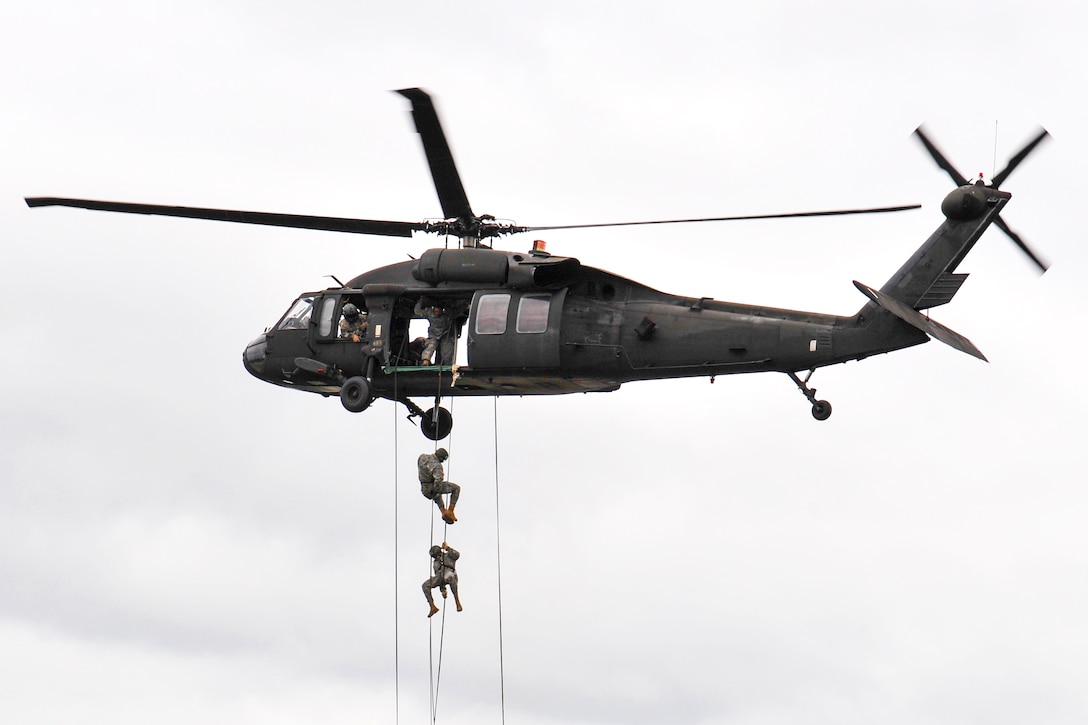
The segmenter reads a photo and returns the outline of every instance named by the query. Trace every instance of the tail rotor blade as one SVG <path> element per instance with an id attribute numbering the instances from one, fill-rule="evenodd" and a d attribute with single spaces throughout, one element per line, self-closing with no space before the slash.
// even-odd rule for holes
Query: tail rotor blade
<path id="1" fill-rule="evenodd" d="M 1034 150 L 1036 146 L 1046 139 L 1050 135 L 1044 127 L 1039 134 L 1032 140 L 1012 158 L 1004 169 L 994 177 L 992 186 L 997 189 L 1018 165 Z"/>
<path id="2" fill-rule="evenodd" d="M 1042 260 L 1026 243 L 1023 239 L 1006 224 L 999 215 L 993 223 L 1004 232 L 1034 263 L 1039 269 L 1041 274 L 1046 272 L 1049 265 Z"/>
<path id="3" fill-rule="evenodd" d="M 914 132 L 924 146 L 938 165 L 947 172 L 957 186 L 963 186 L 969 183 L 967 179 L 957 170 L 951 164 L 938 148 L 930 141 L 919 126 Z"/>

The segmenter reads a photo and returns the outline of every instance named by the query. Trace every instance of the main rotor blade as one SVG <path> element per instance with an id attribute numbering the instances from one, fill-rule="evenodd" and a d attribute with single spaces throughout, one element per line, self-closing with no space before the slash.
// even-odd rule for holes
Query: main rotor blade
<path id="1" fill-rule="evenodd" d="M 1048 266 L 1026 243 L 1019 235 L 1009 228 L 1002 218 L 998 216 L 993 223 L 1012 239 L 1020 248 L 1038 267 L 1041 273 L 1047 272 Z"/>
<path id="2" fill-rule="evenodd" d="M 924 134 L 920 125 L 914 132 L 939 166 L 947 172 L 953 180 L 957 186 L 963 186 L 969 183 L 967 179 L 957 170 L 952 165 L 940 151 Z"/>
<path id="3" fill-rule="evenodd" d="M 830 216 L 875 213 L 895 212 L 920 208 L 919 204 L 902 206 L 860 209 L 804 212 L 752 215 L 719 217 L 627 222 L 545 226 L 518 227 L 519 231 L 540 231 L 570 229 L 647 225 L 746 220 L 784 218 Z"/>
<path id="4" fill-rule="evenodd" d="M 1013 157 L 1004 169 L 994 177 L 992 184 L 994 188 L 998 188 L 1011 173 L 1035 148 L 1035 147 L 1049 136 L 1048 131 L 1043 127 L 1040 133 Z"/>
<path id="5" fill-rule="evenodd" d="M 418 223 L 270 213 L 177 206 L 170 206 L 49 197 L 33 197 L 24 199 L 29 207 L 54 206 L 64 206 L 105 211 L 202 219 L 240 223 L 375 235 L 403 237 L 411 237 L 413 231 L 423 231 L 426 225 Z"/>
<path id="6" fill-rule="evenodd" d="M 400 89 L 396 92 L 409 99 L 412 105 L 412 115 L 417 131 L 420 135 L 435 186 L 445 218 L 468 220 L 474 218 L 461 180 L 435 108 L 430 96 L 420 88 Z"/>

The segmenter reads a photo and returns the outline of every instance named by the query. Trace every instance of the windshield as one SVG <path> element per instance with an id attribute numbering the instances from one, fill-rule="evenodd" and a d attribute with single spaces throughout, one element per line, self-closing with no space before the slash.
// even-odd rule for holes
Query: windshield
<path id="1" fill-rule="evenodd" d="M 313 300 L 313 296 L 303 296 L 296 301 L 280 321 L 276 328 L 280 330 L 297 329 L 305 329 L 308 327 L 311 315 Z"/>

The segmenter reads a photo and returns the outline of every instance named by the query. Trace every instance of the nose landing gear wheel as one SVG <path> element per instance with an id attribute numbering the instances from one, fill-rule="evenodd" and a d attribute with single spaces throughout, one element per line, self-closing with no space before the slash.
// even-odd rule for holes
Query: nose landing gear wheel
<path id="1" fill-rule="evenodd" d="M 453 424 L 452 414 L 444 408 L 438 407 L 426 411 L 421 418 L 420 425 L 423 435 L 430 440 L 435 441 L 446 438 L 451 432 Z"/>

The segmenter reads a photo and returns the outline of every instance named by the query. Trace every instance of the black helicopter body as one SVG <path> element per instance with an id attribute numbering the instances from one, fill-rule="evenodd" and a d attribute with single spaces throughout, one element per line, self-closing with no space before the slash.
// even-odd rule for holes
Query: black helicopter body
<path id="1" fill-rule="evenodd" d="M 943 223 L 879 290 L 854 282 L 868 300 L 854 316 L 840 316 L 672 295 L 566 257 L 548 255 L 539 245 L 522 254 L 482 246 L 479 239 L 506 234 L 567 227 L 516 227 L 472 214 L 430 97 L 417 88 L 400 92 L 410 99 L 446 220 L 419 224 L 52 198 L 27 198 L 29 206 L 52 205 L 396 236 L 426 231 L 460 235 L 462 247 L 427 250 L 420 258 L 369 271 L 338 287 L 301 295 L 278 322 L 246 346 L 243 364 L 256 378 L 282 386 L 340 398 L 345 408 L 359 413 L 379 397 L 401 402 L 422 419 L 423 434 L 436 441 L 450 433 L 453 417 L 438 404 L 445 396 L 538 395 L 612 391 L 631 381 L 762 372 L 786 373 L 811 403 L 813 417 L 826 420 L 832 409 L 806 384 L 815 369 L 923 343 L 934 337 L 985 361 L 973 343 L 919 312 L 949 302 L 968 276 L 954 271 L 985 230 L 995 222 L 1044 270 L 1045 266 L 1001 220 L 1000 213 L 1012 196 L 996 187 L 1046 135 L 1045 130 L 1022 150 L 990 185 L 966 182 L 918 129 L 919 138 L 958 184 L 942 203 Z M 419 306 L 438 306 L 452 313 L 457 357 L 423 365 L 413 326 Z M 341 336 L 339 321 L 348 302 L 366 312 L 367 330 L 358 341 Z M 772 216 L 804 216 L 901 210 L 913 206 Z M 435 397 L 435 407 L 423 412 L 411 398 Z M 677 222 L 716 221 L 749 217 L 673 220 Z"/>

